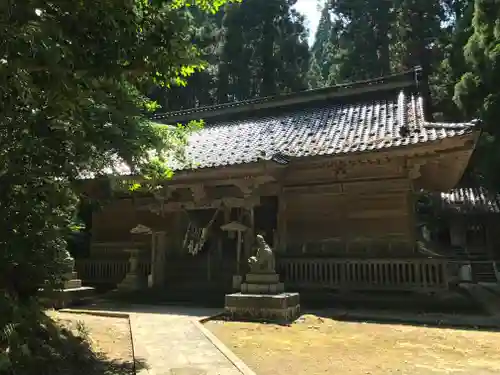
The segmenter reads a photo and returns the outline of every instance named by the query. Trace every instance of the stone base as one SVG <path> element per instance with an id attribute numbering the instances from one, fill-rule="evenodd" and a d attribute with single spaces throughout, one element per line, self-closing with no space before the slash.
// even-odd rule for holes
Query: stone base
<path id="1" fill-rule="evenodd" d="M 63 277 L 63 279 L 67 280 L 71 280 L 78 279 L 78 275 L 77 272 L 73 271 L 71 272 L 66 273 Z"/>
<path id="2" fill-rule="evenodd" d="M 84 300 L 92 298 L 95 294 L 95 289 L 91 287 L 84 287 L 83 286 L 76 288 L 72 288 L 49 291 L 45 292 L 42 288 L 41 292 L 40 301 L 44 306 L 58 309 L 66 307 L 76 303 L 83 302 Z"/>
<path id="3" fill-rule="evenodd" d="M 253 283 L 242 283 L 240 289 L 242 293 L 253 294 L 268 294 L 272 295 L 282 293 L 284 292 L 284 284 L 282 283 L 267 284 Z"/>
<path id="4" fill-rule="evenodd" d="M 139 275 L 135 274 L 127 274 L 120 284 L 118 284 L 117 289 L 121 291 L 133 291 L 138 290 L 144 287 L 144 283 L 142 279 Z"/>
<path id="5" fill-rule="evenodd" d="M 81 288 L 82 286 L 82 280 L 78 279 L 70 279 L 72 280 L 68 280 L 64 281 L 63 288 L 64 289 L 72 289 Z"/>
<path id="6" fill-rule="evenodd" d="M 235 293 L 226 295 L 225 300 L 225 310 L 233 319 L 256 320 L 283 321 L 292 321 L 298 318 L 300 314 L 300 298 L 299 293 L 282 293 L 273 295 L 257 294 L 251 294 Z"/>
<path id="7" fill-rule="evenodd" d="M 240 290 L 243 278 L 241 275 L 233 275 L 232 282 L 232 286 L 233 290 L 238 291 Z"/>
<path id="8" fill-rule="evenodd" d="M 253 284 L 275 284 L 279 283 L 279 275 L 275 273 L 265 273 L 261 274 L 255 273 L 248 273 L 245 277 L 245 279 L 246 283 Z"/>

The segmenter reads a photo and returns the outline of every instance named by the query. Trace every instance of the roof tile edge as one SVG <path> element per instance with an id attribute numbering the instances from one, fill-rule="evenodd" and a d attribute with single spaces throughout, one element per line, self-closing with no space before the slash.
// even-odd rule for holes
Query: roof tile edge
<path id="1" fill-rule="evenodd" d="M 295 104 L 303 104 L 315 101 L 333 98 L 342 98 L 364 93 L 379 91 L 386 91 L 413 87 L 417 88 L 421 75 L 421 67 L 415 67 L 415 68 L 404 72 L 368 80 L 360 81 L 317 89 L 259 98 L 216 105 L 169 112 L 162 114 L 158 114 L 151 116 L 151 120 L 162 122 L 180 122 L 193 120 L 201 117 L 206 118 L 262 109 L 283 107 Z"/>

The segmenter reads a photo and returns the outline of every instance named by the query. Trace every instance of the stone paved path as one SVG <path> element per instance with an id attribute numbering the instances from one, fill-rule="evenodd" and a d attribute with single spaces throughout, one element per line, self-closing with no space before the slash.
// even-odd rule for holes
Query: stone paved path
<path id="1" fill-rule="evenodd" d="M 137 361 L 147 363 L 148 368 L 137 367 L 137 374 L 142 375 L 242 375 L 240 371 L 204 334 L 194 323 L 200 319 L 220 312 L 220 310 L 212 309 L 179 307 L 171 306 L 132 306 L 125 309 L 113 308 L 112 311 L 121 311 L 129 313 L 134 345 L 134 353 Z"/>

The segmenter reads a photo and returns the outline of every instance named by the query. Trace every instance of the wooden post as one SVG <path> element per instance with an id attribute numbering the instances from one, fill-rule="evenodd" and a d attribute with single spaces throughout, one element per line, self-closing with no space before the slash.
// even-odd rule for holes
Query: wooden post
<path id="1" fill-rule="evenodd" d="M 211 282 L 211 258 L 212 246 L 208 246 L 207 253 L 207 281 Z"/>
<path id="2" fill-rule="evenodd" d="M 237 275 L 240 275 L 241 259 L 241 254 L 242 236 L 242 232 L 240 231 L 238 231 L 237 236 L 237 264 L 236 271 Z"/>
<path id="3" fill-rule="evenodd" d="M 151 274 L 152 282 L 153 286 L 160 286 L 164 285 L 165 281 L 166 253 L 166 232 L 162 231 L 153 232 L 152 237 L 152 253 Z"/>
<path id="4" fill-rule="evenodd" d="M 278 252 L 285 253 L 287 244 L 286 237 L 287 239 L 287 233 L 286 206 L 285 195 L 282 193 L 278 195 L 278 201 L 277 224 L 277 233 L 276 237 L 277 241 L 274 245 Z"/>
<path id="5" fill-rule="evenodd" d="M 249 231 L 249 236 L 250 244 L 252 244 L 255 237 L 255 222 L 254 207 L 252 206 L 249 210 L 249 228 L 248 233 Z M 251 252 L 252 248 L 249 245 L 248 252 L 245 257 L 248 258 L 252 255 Z"/>

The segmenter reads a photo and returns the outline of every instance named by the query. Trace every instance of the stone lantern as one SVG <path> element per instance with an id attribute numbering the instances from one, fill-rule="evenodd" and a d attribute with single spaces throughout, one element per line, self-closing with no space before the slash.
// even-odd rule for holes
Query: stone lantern
<path id="1" fill-rule="evenodd" d="M 129 254 L 129 270 L 125 277 L 122 281 L 118 286 L 118 290 L 126 290 L 131 291 L 141 289 L 144 285 L 144 281 L 142 276 L 139 272 L 139 258 L 141 253 L 141 249 L 132 248 L 124 250 Z M 146 234 L 150 234 L 152 233 L 151 229 L 147 227 L 142 225 L 138 225 L 131 230 L 130 233 L 135 235 Z"/>
<path id="2" fill-rule="evenodd" d="M 241 267 L 241 261 L 242 239 L 242 233 L 248 230 L 249 228 L 238 222 L 234 221 L 224 225 L 220 229 L 229 233 L 237 233 L 237 237 L 236 260 L 236 275 L 233 275 L 233 289 L 239 289 L 241 285 L 242 281 L 242 277 L 240 269 Z"/>

